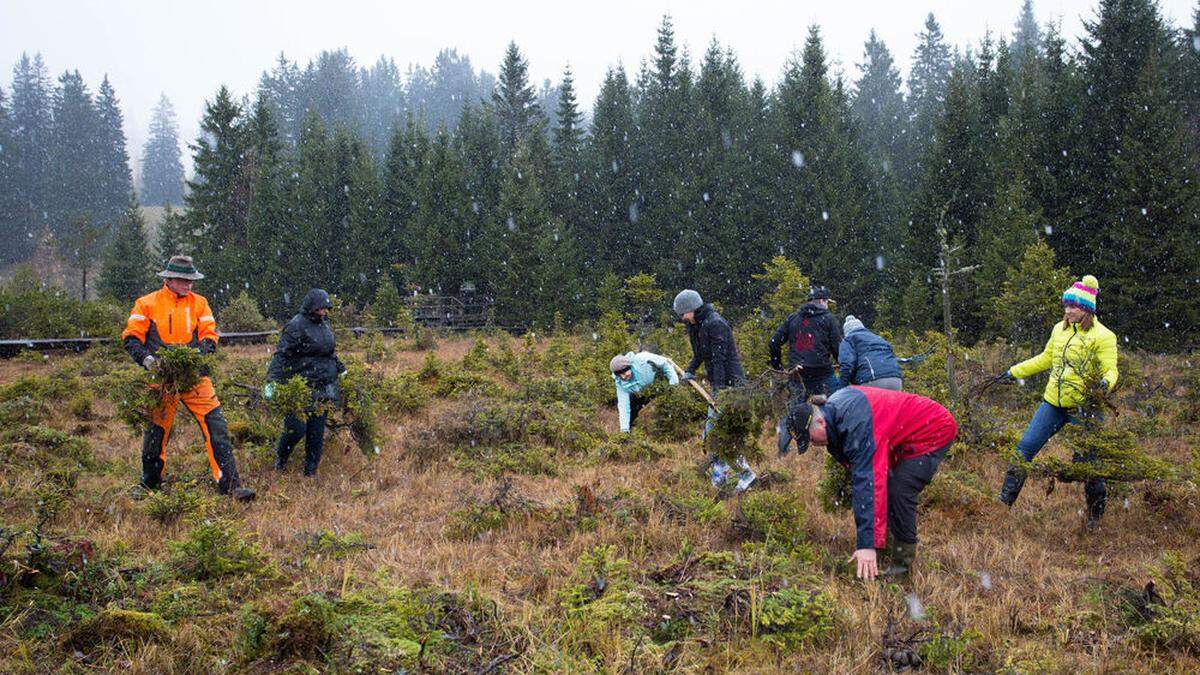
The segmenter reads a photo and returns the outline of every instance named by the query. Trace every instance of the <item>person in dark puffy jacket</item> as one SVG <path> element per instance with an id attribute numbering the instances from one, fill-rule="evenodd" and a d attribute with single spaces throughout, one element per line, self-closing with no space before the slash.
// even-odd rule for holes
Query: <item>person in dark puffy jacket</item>
<path id="1" fill-rule="evenodd" d="M 346 369 L 335 354 L 335 338 L 325 318 L 332 306 L 328 293 L 321 289 L 312 289 L 305 295 L 299 312 L 283 328 L 277 348 L 268 370 L 268 383 L 263 392 L 268 399 L 272 396 L 274 383 L 285 382 L 296 375 L 302 376 L 313 391 L 314 403 L 336 404 L 340 401 L 339 377 Z M 282 470 L 296 444 L 303 438 L 305 442 L 304 476 L 315 476 L 322 452 L 327 413 L 308 414 L 304 420 L 294 413 L 285 416 L 283 433 L 279 439 L 276 450 L 276 469 Z"/>
<path id="2" fill-rule="evenodd" d="M 715 397 L 722 388 L 742 386 L 746 384 L 746 377 L 730 325 L 710 304 L 705 304 L 697 290 L 685 289 L 676 296 L 673 302 L 673 310 L 687 326 L 693 356 L 682 377 L 683 382 L 695 378 L 695 369 L 703 363 Z M 723 486 L 731 470 L 728 464 L 714 455 L 711 460 L 710 480 L 715 487 Z M 737 461 L 739 471 L 736 492 L 745 492 L 756 479 L 756 475 L 743 457 Z M 704 432 L 705 439 L 715 423 L 716 411 L 710 406 Z"/>
<path id="3" fill-rule="evenodd" d="M 867 329 L 861 321 L 852 315 L 848 315 L 843 325 L 844 336 L 839 349 L 839 379 L 841 387 L 857 385 L 887 389 L 898 391 L 902 390 L 902 372 L 891 345 L 888 341 Z"/>
<path id="4" fill-rule="evenodd" d="M 782 370 L 782 346 L 788 344 L 788 363 L 791 373 L 788 381 L 789 395 L 789 409 L 803 401 L 810 395 L 823 394 L 829 396 L 841 386 L 833 368 L 842 338 L 841 329 L 836 319 L 829 310 L 830 293 L 825 286 L 815 286 L 810 289 L 808 302 L 784 321 L 771 338 L 768 345 L 771 365 L 777 370 Z M 779 453 L 781 457 L 788 453 L 792 439 L 787 428 L 786 415 L 779 420 L 777 427 Z"/>
<path id="5" fill-rule="evenodd" d="M 693 357 L 685 369 L 684 380 L 694 379 L 696 370 L 700 365 L 704 365 L 707 377 L 713 389 L 714 396 L 722 388 L 745 384 L 745 374 L 729 323 L 709 303 L 704 303 L 700 295 L 694 290 L 686 289 L 678 294 L 673 304 L 673 308 L 687 326 Z"/>

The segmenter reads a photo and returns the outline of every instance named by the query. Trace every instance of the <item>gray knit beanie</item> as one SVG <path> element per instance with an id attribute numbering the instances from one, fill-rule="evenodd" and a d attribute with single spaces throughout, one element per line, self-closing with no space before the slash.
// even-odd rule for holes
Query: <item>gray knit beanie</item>
<path id="1" fill-rule="evenodd" d="M 622 354 L 613 357 L 610 362 L 610 369 L 612 373 L 617 373 L 627 368 L 631 367 L 632 363 L 629 354 Z"/>
<path id="2" fill-rule="evenodd" d="M 843 327 L 843 333 L 847 335 L 854 331 L 866 329 L 864 323 L 852 314 L 846 316 Z"/>
<path id="3" fill-rule="evenodd" d="M 703 306 L 703 301 L 700 295 L 696 290 L 686 289 L 677 294 L 673 303 L 673 308 L 676 314 L 681 316 L 689 312 L 693 312 L 699 309 Z"/>

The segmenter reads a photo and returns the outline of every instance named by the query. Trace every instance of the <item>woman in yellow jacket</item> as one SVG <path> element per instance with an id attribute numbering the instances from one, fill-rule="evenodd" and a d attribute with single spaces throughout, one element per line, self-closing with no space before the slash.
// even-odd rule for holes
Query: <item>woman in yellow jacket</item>
<path id="1" fill-rule="evenodd" d="M 1041 402 L 1017 447 L 1017 451 L 1025 461 L 1031 461 L 1050 438 L 1068 422 L 1088 424 L 1087 412 L 1080 407 L 1087 399 L 1089 387 L 1099 386 L 1108 391 L 1114 387 L 1118 377 L 1116 336 L 1095 317 L 1099 284 L 1094 276 L 1086 275 L 1063 293 L 1064 319 L 1055 326 L 1043 352 L 1010 368 L 1003 377 L 1012 380 L 1022 379 L 1047 370 L 1052 371 Z M 1085 482 L 1085 493 L 1088 509 L 1088 527 L 1096 527 L 1105 510 L 1105 485 L 1103 479 L 1092 479 Z M 1025 472 L 1017 467 L 1009 467 L 998 499 L 1010 507 L 1016 500 L 1025 481 Z M 1091 457 L 1075 455 L 1072 461 L 1090 461 Z"/>

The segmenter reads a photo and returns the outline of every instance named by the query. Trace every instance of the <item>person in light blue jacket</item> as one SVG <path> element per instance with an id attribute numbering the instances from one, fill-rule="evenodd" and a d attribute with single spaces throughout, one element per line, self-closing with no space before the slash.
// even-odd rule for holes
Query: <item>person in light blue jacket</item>
<path id="1" fill-rule="evenodd" d="M 839 378 L 841 387 L 856 385 L 880 388 L 898 391 L 902 390 L 902 372 L 898 361 L 894 354 L 892 346 L 888 341 L 865 328 L 863 322 L 852 315 L 847 315 L 843 328 L 844 337 L 839 347 Z"/>
<path id="2" fill-rule="evenodd" d="M 610 362 L 610 367 L 616 388 L 621 432 L 629 432 L 634 421 L 647 400 L 638 394 L 651 385 L 660 371 L 665 376 L 670 385 L 678 385 L 679 379 L 672 362 L 665 357 L 647 351 L 635 352 L 615 356 Z"/>

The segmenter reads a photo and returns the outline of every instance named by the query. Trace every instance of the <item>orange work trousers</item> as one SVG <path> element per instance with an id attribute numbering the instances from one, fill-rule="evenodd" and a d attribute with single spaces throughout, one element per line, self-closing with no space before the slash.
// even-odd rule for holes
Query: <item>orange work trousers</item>
<path id="1" fill-rule="evenodd" d="M 150 425 L 145 434 L 142 455 L 143 471 L 142 482 L 146 487 L 155 488 L 161 484 L 165 467 L 166 449 L 175 416 L 180 402 L 188 409 L 196 420 L 202 433 L 213 478 L 221 492 L 225 493 L 240 485 L 237 469 L 228 432 L 228 426 L 222 412 L 211 379 L 204 376 L 197 386 L 186 392 L 176 395 L 164 396 L 161 405 L 152 412 Z"/>

